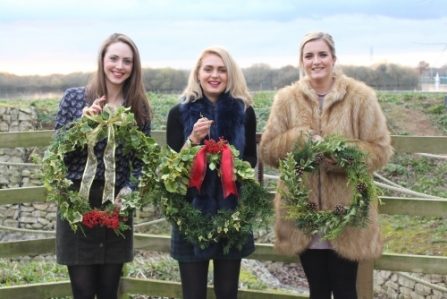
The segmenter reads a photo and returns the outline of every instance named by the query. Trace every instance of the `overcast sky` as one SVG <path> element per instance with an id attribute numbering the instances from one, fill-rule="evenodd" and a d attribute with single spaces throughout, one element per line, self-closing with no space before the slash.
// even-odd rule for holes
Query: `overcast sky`
<path id="1" fill-rule="evenodd" d="M 440 67 L 447 64 L 447 0 L 325 0 L 316 1 L 294 0 L 232 0 L 210 1 L 188 0 L 29 0 L 0 0 L 0 72 L 19 74 L 37 74 L 68 73 L 76 71 L 87 72 L 95 69 L 97 52 L 101 43 L 113 32 L 125 33 L 135 41 L 139 49 L 144 67 L 170 67 L 180 69 L 190 69 L 201 51 L 207 46 L 220 45 L 228 49 L 241 67 L 248 67 L 256 63 L 266 63 L 276 68 L 287 65 L 297 65 L 299 44 L 305 34 L 315 30 L 326 31 L 334 37 L 338 57 L 341 64 L 369 65 L 383 61 L 416 67 L 419 61 L 424 60 L 434 67 Z"/>

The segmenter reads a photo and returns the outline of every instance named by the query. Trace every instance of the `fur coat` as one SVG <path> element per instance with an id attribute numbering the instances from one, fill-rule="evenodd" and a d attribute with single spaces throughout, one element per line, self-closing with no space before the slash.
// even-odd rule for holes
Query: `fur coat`
<path id="1" fill-rule="evenodd" d="M 333 133 L 340 133 L 349 138 L 355 139 L 354 144 L 371 155 L 366 162 L 371 172 L 376 171 L 387 163 L 393 154 L 390 138 L 385 119 L 379 105 L 374 91 L 361 82 L 340 74 L 335 77 L 334 85 L 324 99 L 321 111 L 318 96 L 307 77 L 278 91 L 271 110 L 270 116 L 263 133 L 259 151 L 260 159 L 267 165 L 278 168 L 279 160 L 285 158 L 286 154 L 292 150 L 297 140 L 309 133 L 324 136 Z M 356 227 L 348 227 L 343 234 L 330 242 L 331 246 L 339 255 L 348 259 L 357 261 L 378 258 L 382 251 L 382 242 L 379 229 L 377 206 L 371 206 L 369 213 L 369 223 L 366 228 Z M 307 188 L 312 191 L 309 196 L 309 201 L 319 203 L 319 210 L 333 210 L 337 204 L 346 205 L 350 203 L 352 194 L 351 188 L 346 188 L 347 180 L 347 175 L 344 170 L 327 163 L 322 163 L 317 171 L 309 175 L 307 182 Z M 276 235 L 275 247 L 281 254 L 292 255 L 299 254 L 306 250 L 311 241 L 311 236 L 306 235 L 294 226 L 293 221 L 284 219 L 285 212 L 280 194 L 277 193 L 274 201 L 276 213 L 275 229 Z M 280 180 L 277 186 L 285 188 Z"/>

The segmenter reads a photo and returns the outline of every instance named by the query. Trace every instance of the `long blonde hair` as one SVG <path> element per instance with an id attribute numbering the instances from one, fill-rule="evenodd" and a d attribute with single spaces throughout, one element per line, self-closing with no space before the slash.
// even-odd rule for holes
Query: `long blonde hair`
<path id="1" fill-rule="evenodd" d="M 98 53 L 98 59 L 97 64 L 98 68 L 96 74 L 95 72 L 87 85 L 86 92 L 87 101 L 91 104 L 98 96 L 107 95 L 106 78 L 104 70 L 104 57 L 107 51 L 108 47 L 112 44 L 120 42 L 127 44 L 131 49 L 133 53 L 133 65 L 131 74 L 124 83 L 123 90 L 124 98 L 126 102 L 126 106 L 130 107 L 138 124 L 141 125 L 152 119 L 152 111 L 149 104 L 143 82 L 140 54 L 134 42 L 127 36 L 123 34 L 114 33 L 103 42 Z"/>
<path id="2" fill-rule="evenodd" d="M 184 103 L 201 99 L 203 96 L 202 90 L 198 78 L 198 74 L 204 57 L 209 54 L 215 54 L 222 58 L 227 70 L 228 78 L 227 86 L 225 92 L 229 92 L 233 98 L 239 99 L 243 101 L 246 108 L 253 104 L 253 100 L 248 91 L 245 78 L 241 70 L 227 50 L 218 46 L 213 46 L 205 49 L 200 55 L 195 65 L 194 69 L 191 70 L 189 77 L 187 86 L 181 95 L 185 97 Z"/>

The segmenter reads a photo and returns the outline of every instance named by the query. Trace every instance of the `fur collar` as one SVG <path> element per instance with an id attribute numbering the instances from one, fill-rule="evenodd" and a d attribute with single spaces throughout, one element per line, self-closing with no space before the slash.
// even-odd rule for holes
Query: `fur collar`
<path id="1" fill-rule="evenodd" d="M 334 75 L 334 83 L 331 89 L 324 98 L 325 107 L 329 107 L 333 104 L 344 99 L 347 92 L 347 87 L 349 78 L 342 74 Z M 305 79 L 300 80 L 297 84 L 299 84 L 298 89 L 305 95 L 307 99 L 311 100 L 317 103 L 319 102 L 317 93 L 313 88 L 308 77 L 303 78 Z"/>
<path id="2" fill-rule="evenodd" d="M 201 99 L 181 105 L 182 115 L 184 126 L 184 132 L 185 140 L 191 133 L 195 122 L 202 116 L 214 121 L 214 123 L 211 127 L 210 132 L 210 138 L 218 141 L 219 137 L 223 137 L 240 152 L 240 156 L 242 156 L 245 145 L 245 117 L 244 104 L 241 100 L 235 99 L 228 93 L 224 93 L 219 96 L 217 103 L 215 105 L 205 97 Z"/>

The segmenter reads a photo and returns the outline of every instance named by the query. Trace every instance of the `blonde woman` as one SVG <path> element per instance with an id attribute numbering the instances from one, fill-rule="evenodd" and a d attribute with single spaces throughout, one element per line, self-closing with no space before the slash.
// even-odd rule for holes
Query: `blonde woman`
<path id="1" fill-rule="evenodd" d="M 280 160 L 293 150 L 295 143 L 301 138 L 305 138 L 311 133 L 313 140 L 322 140 L 326 135 L 336 133 L 355 140 L 354 144 L 371 156 L 366 161 L 371 173 L 385 165 L 393 154 L 385 118 L 380 108 L 374 91 L 364 84 L 342 74 L 340 69 L 336 70 L 337 60 L 333 38 L 325 32 L 313 32 L 306 35 L 301 43 L 299 61 L 301 72 L 306 74 L 299 81 L 278 91 L 272 107 L 270 116 L 263 133 L 260 148 L 260 159 L 267 165 L 277 168 Z M 310 298 L 330 299 L 333 294 L 335 299 L 357 299 L 356 286 L 356 279 L 359 261 L 378 258 L 383 250 L 379 229 L 377 208 L 371 207 L 369 213 L 369 222 L 367 228 L 350 227 L 337 239 L 322 242 L 320 234 L 307 235 L 295 227 L 293 221 L 284 219 L 285 214 L 284 203 L 278 192 L 275 198 L 276 219 L 275 228 L 276 236 L 275 247 L 280 253 L 290 255 L 299 255 L 310 286 Z M 306 184 L 311 191 L 308 200 L 317 204 L 319 210 L 333 210 L 337 204 L 345 206 L 350 203 L 352 194 L 347 185 L 347 175 L 345 171 L 335 166 L 335 159 L 327 158 L 320 166 L 318 170 L 309 175 Z M 284 188 L 280 181 L 278 187 Z"/>
<path id="2" fill-rule="evenodd" d="M 253 102 L 247 90 L 246 83 L 241 71 L 227 51 L 219 46 L 204 49 L 190 74 L 188 84 L 183 93 L 182 102 L 170 110 L 167 123 L 167 144 L 177 152 L 186 147 L 202 144 L 207 137 L 216 140 L 223 136 L 228 142 L 239 150 L 241 159 L 247 161 L 253 168 L 257 162 L 256 137 L 256 119 L 254 111 L 251 106 Z M 182 285 L 183 299 L 206 299 L 209 260 L 213 259 L 215 295 L 219 299 L 232 299 L 237 298 L 239 275 L 241 259 L 247 256 L 255 250 L 253 236 L 250 235 L 247 242 L 240 251 L 233 247 L 227 255 L 223 253 L 222 241 L 202 250 L 186 241 L 174 225 L 172 234 L 171 249 L 171 256 L 179 262 Z M 218 209 L 235 209 L 238 201 L 234 193 L 224 199 L 222 193 L 222 185 L 216 173 L 208 168 L 199 194 L 194 188 L 189 188 L 185 199 L 202 212 L 204 217 L 209 214 L 214 215 Z M 237 184 L 238 190 L 242 186 Z"/>

